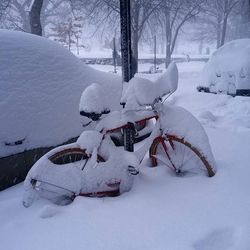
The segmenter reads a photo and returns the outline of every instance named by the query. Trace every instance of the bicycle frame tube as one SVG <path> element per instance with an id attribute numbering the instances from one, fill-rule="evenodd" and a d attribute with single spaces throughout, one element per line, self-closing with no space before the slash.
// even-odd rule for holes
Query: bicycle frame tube
<path id="1" fill-rule="evenodd" d="M 128 128 L 128 123 L 122 125 L 121 126 L 106 130 L 105 133 L 109 133 L 114 132 L 120 129 Z M 155 116 L 150 116 L 140 120 L 134 122 L 135 124 L 139 124 L 147 121 L 152 119 L 156 119 L 156 120 L 158 119 L 158 115 L 153 115 Z"/>
<path id="2" fill-rule="evenodd" d="M 161 131 L 159 119 L 158 120 L 157 118 L 156 123 L 149 137 L 147 138 L 143 141 L 144 143 L 139 149 L 135 150 L 135 153 L 140 163 L 141 163 L 144 157 L 149 150 L 149 149 L 155 138 L 161 135 Z"/>
<path id="3" fill-rule="evenodd" d="M 153 140 L 159 142 L 162 146 L 167 158 L 168 158 L 169 162 L 170 162 L 171 166 L 167 166 L 174 169 L 174 171 L 178 171 L 177 170 L 169 155 L 167 147 L 165 143 L 164 139 L 165 138 L 161 135 L 157 137 Z M 169 142 L 170 144 L 173 150 L 174 150 L 174 146 L 172 142 L 170 140 Z M 152 157 L 152 155 L 149 156 Z"/>

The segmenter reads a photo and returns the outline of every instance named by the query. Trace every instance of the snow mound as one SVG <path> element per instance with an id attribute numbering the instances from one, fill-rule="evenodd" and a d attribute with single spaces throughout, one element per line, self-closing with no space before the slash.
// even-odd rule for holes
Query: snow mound
<path id="1" fill-rule="evenodd" d="M 106 92 L 106 105 L 111 109 L 119 109 L 119 104 L 121 89 L 121 81 L 120 77 L 93 69 L 84 64 L 71 53 L 61 46 L 56 43 L 45 38 L 21 32 L 0 30 L 0 110 L 1 116 L 0 120 L 1 124 L 0 137 L 0 157 L 6 156 L 34 148 L 45 146 L 51 146 L 59 144 L 71 138 L 79 135 L 82 130 L 81 121 L 85 123 L 80 116 L 78 107 L 82 91 L 90 84 L 94 82 L 98 84 L 103 88 L 108 90 L 112 88 L 112 93 Z"/>
<path id="2" fill-rule="evenodd" d="M 177 106 L 165 105 L 164 111 L 164 115 L 161 119 L 161 125 L 164 129 L 163 134 L 174 135 L 178 135 L 178 137 L 183 138 L 190 143 L 201 152 L 206 158 L 213 168 L 215 172 L 217 168 L 209 141 L 208 137 L 203 127 L 200 123 L 192 114 L 182 107 Z"/>
<path id="3" fill-rule="evenodd" d="M 80 111 L 89 112 L 100 113 L 111 110 L 110 109 L 110 104 L 111 92 L 114 97 L 118 94 L 120 100 L 120 96 L 118 92 L 117 94 L 117 90 L 116 88 L 112 89 L 107 89 L 103 88 L 100 84 L 94 83 L 93 83 L 85 89 L 85 90 L 82 94 L 80 101 L 79 108 Z"/>
<path id="4" fill-rule="evenodd" d="M 231 94 L 235 94 L 237 89 L 250 89 L 250 56 L 249 58 L 250 50 L 250 39 L 239 39 L 230 42 L 226 44 L 213 53 L 213 54 L 208 62 L 205 66 L 203 72 L 204 84 L 209 87 L 211 92 L 223 92 Z"/>
<path id="5" fill-rule="evenodd" d="M 162 97 L 167 94 L 173 93 L 177 89 L 178 81 L 178 71 L 177 67 L 175 63 L 171 63 L 167 69 L 158 79 L 153 82 L 147 79 L 143 78 L 135 77 L 130 80 L 126 90 L 124 92 L 122 99 L 126 104 L 126 109 L 132 109 L 142 105 L 146 105 L 153 104 L 156 99 Z"/>

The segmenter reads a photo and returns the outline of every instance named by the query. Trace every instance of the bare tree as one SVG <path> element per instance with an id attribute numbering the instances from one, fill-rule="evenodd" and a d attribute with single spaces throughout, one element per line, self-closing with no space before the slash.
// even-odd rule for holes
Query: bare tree
<path id="1" fill-rule="evenodd" d="M 77 50 L 77 54 L 79 54 L 79 48 L 81 47 L 85 47 L 81 44 L 80 43 L 80 39 L 82 31 L 83 25 L 83 20 L 81 16 L 75 16 L 71 15 L 70 17 L 65 20 L 65 17 L 64 20 L 54 24 L 52 28 L 51 28 L 53 32 L 50 36 L 55 37 L 54 40 L 57 41 L 65 46 L 67 46 L 70 51 L 71 51 L 72 45 L 75 44 Z"/>
<path id="2" fill-rule="evenodd" d="M 10 2 L 10 0 L 2 0 L 0 4 L 0 20 L 2 16 L 5 11 L 9 6 Z"/>
<path id="3" fill-rule="evenodd" d="M 108 23 L 109 29 L 112 28 L 115 30 L 119 27 L 119 15 L 120 9 L 119 0 L 71 0 L 73 7 L 79 9 L 80 5 L 85 11 L 85 15 L 87 19 L 91 19 L 93 22 L 97 23 L 97 28 L 103 28 L 103 23 Z M 135 64 L 133 68 L 133 74 L 137 73 L 138 63 L 138 43 L 142 35 L 145 26 L 147 21 L 150 17 L 159 7 L 162 1 L 163 0 L 131 0 L 131 20 L 132 42 L 132 46 L 133 56 L 135 59 Z"/>
<path id="4" fill-rule="evenodd" d="M 69 0 L 42 0 L 44 1 L 42 10 L 41 11 L 41 24 L 42 22 L 44 36 L 49 36 L 50 28 L 50 24 L 54 25 L 58 18 L 60 19 L 61 17 L 65 19 L 71 15 L 72 13 L 72 11 L 70 7 L 70 3 Z"/>
<path id="5" fill-rule="evenodd" d="M 174 50 L 178 36 L 185 23 L 195 18 L 200 12 L 205 1 L 206 0 L 195 0 L 191 1 L 187 0 L 163 0 L 158 13 L 156 13 L 160 24 L 164 26 L 165 31 L 166 49 L 166 58 L 165 65 L 167 68 L 171 61 L 171 56 Z"/>
<path id="6" fill-rule="evenodd" d="M 228 21 L 230 17 L 237 8 L 240 3 L 243 0 L 209 0 L 202 14 L 203 16 L 199 19 L 201 26 L 200 24 L 201 31 L 199 35 L 207 40 L 215 39 L 216 41 L 217 48 L 221 47 L 220 46 L 224 45 L 227 33 L 228 23 Z"/>
<path id="7" fill-rule="evenodd" d="M 234 39 L 245 38 L 250 37 L 250 1 L 248 0 L 241 0 L 237 7 L 238 8 L 234 11 L 233 12 L 230 19 L 229 28 L 227 37 L 229 37 L 229 39 Z"/>
<path id="8" fill-rule="evenodd" d="M 4 26 L 5 28 L 23 31 L 26 32 L 31 32 L 30 25 L 30 23 L 29 12 L 32 1 L 30 0 L 9 0 L 9 5 L 7 9 L 3 18 Z M 41 24 L 43 28 L 43 32 L 45 36 L 45 27 L 55 18 L 62 13 L 60 11 L 62 5 L 69 2 L 69 0 L 43 0 L 43 6 L 41 10 Z M 0 0 L 3 1 L 8 1 L 6 0 Z"/>
<path id="9" fill-rule="evenodd" d="M 132 49 L 133 55 L 136 61 L 133 70 L 133 75 L 137 72 L 138 66 L 138 45 L 143 33 L 143 31 L 146 25 L 146 23 L 149 19 L 152 14 L 158 9 L 162 1 L 160 0 L 155 1 L 149 0 L 132 0 L 131 5 L 131 18 L 132 26 L 131 24 L 132 34 Z"/>
<path id="10" fill-rule="evenodd" d="M 5 25 L 6 23 L 6 28 L 11 29 L 19 30 L 21 31 L 30 32 L 30 28 L 28 11 L 27 11 L 31 3 L 31 0 L 10 0 L 10 2 L 7 10 L 4 17 Z"/>
<path id="11" fill-rule="evenodd" d="M 222 1 L 216 0 L 215 3 L 217 5 L 215 5 L 218 11 L 222 12 L 223 16 L 222 14 L 221 20 L 222 19 L 220 23 L 221 27 L 221 31 L 220 42 L 219 46 L 220 46 L 224 45 L 225 41 L 227 27 L 228 19 L 229 15 L 231 14 L 233 10 L 240 2 L 240 0 L 220 0 Z"/>
<path id="12" fill-rule="evenodd" d="M 43 0 L 33 0 L 31 3 L 31 5 L 29 11 L 30 25 L 31 29 L 31 33 L 37 35 L 42 36 L 42 32 L 41 17 L 41 11 L 43 4 Z"/>

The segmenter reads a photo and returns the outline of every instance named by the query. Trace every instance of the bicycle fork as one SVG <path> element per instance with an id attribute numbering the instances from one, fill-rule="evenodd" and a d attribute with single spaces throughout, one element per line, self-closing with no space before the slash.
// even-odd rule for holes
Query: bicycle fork
<path id="1" fill-rule="evenodd" d="M 163 132 L 160 126 L 160 122 L 159 119 L 157 119 L 155 127 L 152 132 L 149 138 L 148 139 L 148 144 L 147 142 L 148 147 L 147 148 L 151 146 L 154 142 L 158 144 L 159 146 L 161 143 L 164 152 L 169 162 L 167 164 L 166 162 L 164 158 L 165 157 L 160 157 L 156 155 L 150 155 L 150 157 L 153 157 L 158 159 L 164 163 L 166 163 L 167 166 L 172 169 L 177 173 L 181 172 L 179 171 L 181 170 L 177 169 L 171 158 L 169 154 L 167 144 L 166 146 L 165 140 L 167 140 L 168 141 L 170 145 L 168 146 L 172 148 L 172 150 L 175 150 L 173 142 L 165 137 L 163 134 Z"/>
<path id="2" fill-rule="evenodd" d="M 162 136 L 161 135 L 159 139 L 161 144 L 168 159 L 172 167 L 176 173 L 180 173 L 180 170 L 176 168 L 174 164 L 171 159 L 170 155 L 169 155 L 167 147 L 165 143 L 165 139 L 167 139 Z M 172 148 L 173 151 L 174 149 L 174 145 L 172 141 L 168 140 L 170 145 Z M 168 164 L 167 166 L 171 168 Z"/>

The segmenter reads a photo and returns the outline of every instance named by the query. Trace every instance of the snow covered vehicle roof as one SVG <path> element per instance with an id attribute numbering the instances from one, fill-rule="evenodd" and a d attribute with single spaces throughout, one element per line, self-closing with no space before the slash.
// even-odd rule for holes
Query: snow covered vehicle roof
<path id="1" fill-rule="evenodd" d="M 250 39 L 239 39 L 227 43 L 214 52 L 208 62 L 205 66 L 203 71 L 204 85 L 210 88 L 210 92 L 226 92 L 230 94 L 238 94 L 235 92 L 245 90 L 250 90 Z"/>
<path id="2" fill-rule="evenodd" d="M 93 83 L 98 83 L 106 89 L 106 99 L 111 110 L 118 108 L 121 94 L 121 78 L 115 75 L 98 71 L 91 68 L 83 63 L 71 53 L 57 43 L 45 38 L 22 32 L 2 30 L 0 30 L 0 115 L 0 157 L 6 156 L 34 148 L 57 145 L 64 142 L 69 139 L 79 135 L 82 130 L 81 122 L 83 118 L 79 115 L 79 103 L 82 91 L 89 85 Z"/>

